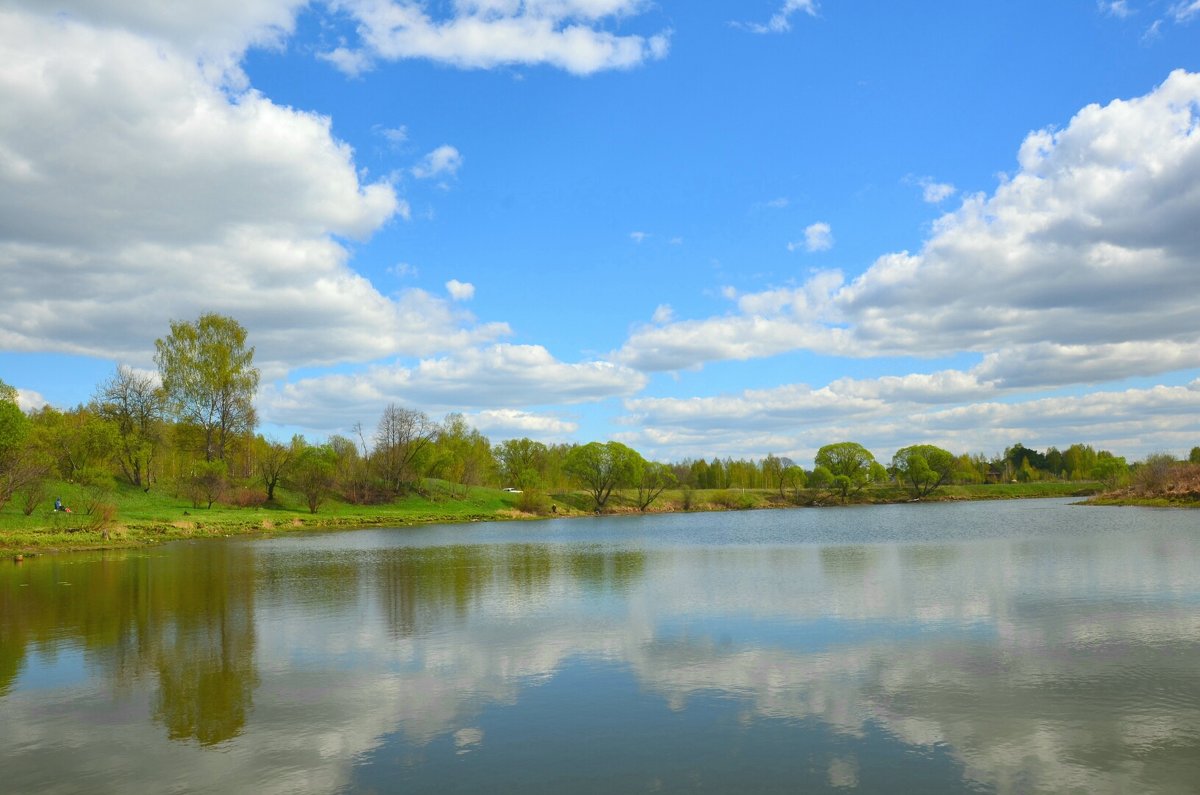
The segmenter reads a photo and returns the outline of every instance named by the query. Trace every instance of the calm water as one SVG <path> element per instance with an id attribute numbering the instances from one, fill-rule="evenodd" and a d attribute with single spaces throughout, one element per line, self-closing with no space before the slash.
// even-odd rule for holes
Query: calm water
<path id="1" fill-rule="evenodd" d="M 1200 513 L 1078 507 L 1053 500 L 760 512 L 437 527 L 175 544 L 147 551 L 41 558 L 0 566 L 0 792 L 844 792 L 1196 792 L 1200 786 Z"/>

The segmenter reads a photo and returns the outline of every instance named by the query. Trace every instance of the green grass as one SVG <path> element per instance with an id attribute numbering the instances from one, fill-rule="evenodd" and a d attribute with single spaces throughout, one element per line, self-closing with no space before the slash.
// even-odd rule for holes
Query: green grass
<path id="1" fill-rule="evenodd" d="M 85 512 L 87 493 L 83 488 L 63 481 L 51 484 L 45 501 L 26 517 L 17 498 L 0 510 L 0 548 L 15 553 L 136 546 L 186 538 L 231 536 L 250 533 L 274 534 L 316 529 L 415 525 L 431 523 L 485 521 L 528 517 L 515 510 L 520 496 L 489 488 L 470 488 L 465 495 L 436 480 L 427 482 L 428 496 L 411 495 L 383 505 L 353 505 L 331 497 L 312 515 L 300 495 L 277 488 L 275 502 L 244 507 L 215 503 L 212 508 L 195 507 L 191 500 L 168 489 L 143 490 L 123 484 L 108 498 L 118 507 L 113 522 L 103 527 Z M 804 491 L 798 504 L 770 490 L 692 490 L 688 508 L 683 489 L 666 490 L 649 511 L 711 511 L 840 504 L 838 497 L 813 490 Z M 1099 483 L 1045 482 L 944 486 L 924 500 L 931 501 L 1083 496 L 1098 493 Z M 549 494 L 557 516 L 586 515 L 594 511 L 589 494 L 573 491 Z M 909 502 L 911 495 L 898 486 L 870 487 L 850 497 L 850 504 Z M 636 512 L 636 491 L 614 492 L 605 512 Z M 70 514 L 56 513 L 51 508 L 57 495 L 74 511 Z"/>

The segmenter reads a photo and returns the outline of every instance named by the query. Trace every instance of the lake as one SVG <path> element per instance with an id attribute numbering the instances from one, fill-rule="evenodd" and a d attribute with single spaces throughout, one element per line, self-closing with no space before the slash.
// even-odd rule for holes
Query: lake
<path id="1" fill-rule="evenodd" d="M 1064 499 L 759 511 L 439 526 L 184 542 L 133 551 L 47 556 L 0 565 L 0 792 L 457 792 L 496 793 L 733 792 L 1196 792 L 1200 784 L 1200 512 L 1074 506 Z"/>

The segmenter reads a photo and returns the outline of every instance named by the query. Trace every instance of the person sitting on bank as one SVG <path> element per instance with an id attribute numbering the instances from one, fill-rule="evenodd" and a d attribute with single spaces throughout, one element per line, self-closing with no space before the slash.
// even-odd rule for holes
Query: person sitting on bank
<path id="1" fill-rule="evenodd" d="M 62 504 L 61 498 L 56 497 L 54 505 L 54 511 L 59 512 L 65 512 L 67 511 L 66 507 Z"/>

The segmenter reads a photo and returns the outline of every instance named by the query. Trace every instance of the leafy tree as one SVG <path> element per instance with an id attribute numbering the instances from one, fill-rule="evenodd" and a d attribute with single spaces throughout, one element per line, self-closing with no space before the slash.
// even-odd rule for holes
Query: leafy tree
<path id="1" fill-rule="evenodd" d="M 1200 464 L 1200 446 L 1196 446 L 1191 449 L 1188 459 L 1190 463 L 1196 464 Z"/>
<path id="2" fill-rule="evenodd" d="M 273 503 L 275 489 L 284 477 L 295 456 L 305 444 L 302 436 L 295 435 L 290 444 L 286 445 L 276 440 L 269 440 L 259 436 L 255 441 L 257 470 L 261 482 L 266 491 L 267 501 Z"/>
<path id="3" fill-rule="evenodd" d="M 637 501 L 639 510 L 644 512 L 661 494 L 664 490 L 673 486 L 677 483 L 675 476 L 670 467 L 657 462 L 641 461 L 635 463 L 633 477 L 634 483 L 637 489 Z"/>
<path id="4" fill-rule="evenodd" d="M 914 445 L 898 450 L 893 456 L 892 467 L 899 480 L 911 490 L 915 498 L 920 499 L 930 494 L 948 480 L 956 465 L 956 459 L 950 452 L 932 445 Z"/>
<path id="5" fill-rule="evenodd" d="M 246 330 L 234 319 L 214 313 L 205 313 L 193 323 L 171 321 L 171 334 L 156 341 L 156 359 L 169 408 L 180 421 L 194 425 L 202 431 L 205 461 L 225 460 L 228 446 L 232 440 L 253 430 L 257 420 L 252 401 L 259 382 L 259 371 L 253 365 L 254 347 L 246 347 Z"/>
<path id="6" fill-rule="evenodd" d="M 16 491 L 26 488 L 46 476 L 46 467 L 34 458 L 33 452 L 27 443 L 31 423 L 17 403 L 17 390 L 0 380 L 0 509 L 5 505 Z"/>
<path id="7" fill-rule="evenodd" d="M 31 415 L 31 444 L 52 458 L 61 478 L 68 480 L 77 480 L 81 471 L 101 467 L 118 447 L 116 425 L 105 420 L 92 410 L 83 406 L 63 412 L 48 405 Z"/>
<path id="8" fill-rule="evenodd" d="M 592 442 L 588 444 L 574 447 L 567 456 L 566 471 L 580 483 L 592 495 L 597 511 L 604 508 L 614 488 L 622 487 L 630 483 L 635 473 L 635 468 L 641 456 L 621 443 L 611 441 L 607 443 Z"/>
<path id="9" fill-rule="evenodd" d="M 461 495 L 465 497 L 470 486 L 479 485 L 487 479 L 495 466 L 490 444 L 484 435 L 469 425 L 462 414 L 456 412 L 448 415 L 435 436 L 433 444 L 433 473 L 460 487 Z"/>
<path id="10" fill-rule="evenodd" d="M 1112 490 L 1123 484 L 1127 478 L 1129 469 L 1124 457 L 1109 456 L 1105 457 L 1099 457 L 1091 471 L 1091 476 L 1102 483 L 1107 489 Z"/>
<path id="11" fill-rule="evenodd" d="M 815 464 L 819 467 L 824 467 L 835 477 L 840 475 L 849 478 L 851 488 L 855 491 L 861 490 L 866 484 L 880 477 L 881 467 L 873 468 L 877 463 L 873 455 L 863 445 L 853 442 L 841 442 L 821 447 L 815 457 Z"/>
<path id="12" fill-rule="evenodd" d="M 817 465 L 809 475 L 807 479 L 807 484 L 809 488 L 821 490 L 829 488 L 833 482 L 834 475 L 827 466 Z"/>
<path id="13" fill-rule="evenodd" d="M 504 484 L 523 490 L 527 490 L 538 487 L 543 479 L 542 474 L 549 450 L 545 444 L 526 438 L 505 440 L 495 447 L 494 456 L 498 460 L 502 479 Z"/>
<path id="14" fill-rule="evenodd" d="M 295 489 L 304 495 L 310 513 L 316 514 L 335 484 L 335 466 L 337 458 L 336 452 L 327 444 L 315 447 L 305 446 L 297 455 L 288 480 Z"/>
<path id="15" fill-rule="evenodd" d="M 134 485 L 150 487 L 151 468 L 162 442 L 165 396 L 150 376 L 139 373 L 121 364 L 113 376 L 99 386 L 93 401 L 94 410 L 98 416 L 112 424 L 115 429 L 119 443 L 115 457 L 125 477 Z"/>
<path id="16" fill-rule="evenodd" d="M 785 467 L 781 473 L 780 482 L 780 494 L 784 497 L 784 489 L 789 489 L 792 493 L 792 499 L 795 500 L 799 498 L 800 490 L 804 488 L 807 481 L 807 477 L 805 471 L 800 467 L 793 464 Z"/>

